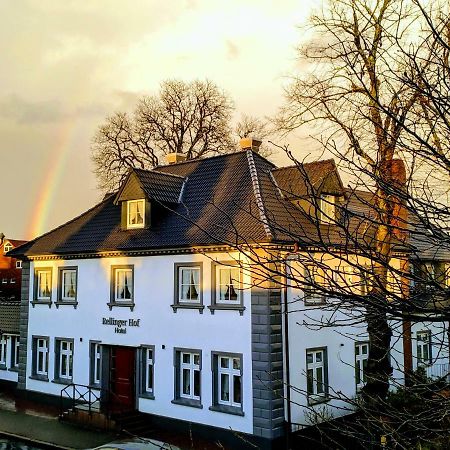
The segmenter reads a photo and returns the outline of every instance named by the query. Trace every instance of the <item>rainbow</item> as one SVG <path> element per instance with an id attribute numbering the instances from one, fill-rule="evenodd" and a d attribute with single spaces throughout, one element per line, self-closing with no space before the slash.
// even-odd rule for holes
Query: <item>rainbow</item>
<path id="1" fill-rule="evenodd" d="M 67 162 L 71 147 L 75 140 L 76 130 L 73 117 L 71 122 L 67 121 L 61 128 L 49 157 L 47 165 L 44 171 L 44 180 L 39 183 L 40 188 L 38 189 L 35 201 L 33 202 L 34 206 L 26 233 L 27 238 L 31 239 L 41 235 L 48 230 L 49 225 L 48 221 L 51 209 L 55 207 L 55 197 L 63 175 L 67 173 L 66 168 Z"/>

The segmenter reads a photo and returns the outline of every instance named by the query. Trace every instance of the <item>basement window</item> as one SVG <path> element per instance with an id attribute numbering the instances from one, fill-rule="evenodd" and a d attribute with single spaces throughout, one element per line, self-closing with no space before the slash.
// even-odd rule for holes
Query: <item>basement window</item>
<path id="1" fill-rule="evenodd" d="M 145 202 L 144 198 L 139 200 L 135 200 L 127 201 L 127 228 L 143 228 L 145 225 Z"/>

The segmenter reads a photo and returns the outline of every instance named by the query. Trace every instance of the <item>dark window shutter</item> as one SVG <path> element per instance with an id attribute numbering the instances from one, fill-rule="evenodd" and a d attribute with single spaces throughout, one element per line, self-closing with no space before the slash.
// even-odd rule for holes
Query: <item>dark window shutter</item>
<path id="1" fill-rule="evenodd" d="M 57 340 L 55 340 L 55 353 L 54 372 L 54 377 L 55 379 L 59 379 L 60 377 L 59 369 L 60 365 L 60 345 L 61 341 Z M 47 360 L 48 358 L 48 350 L 47 352 Z"/>
<path id="2" fill-rule="evenodd" d="M 33 338 L 32 343 L 32 374 L 35 375 L 36 375 L 37 367 L 37 339 L 35 338 Z"/>
<path id="3" fill-rule="evenodd" d="M 176 351 L 175 353 L 174 370 L 174 384 L 175 382 L 174 391 L 174 396 L 176 399 L 180 397 L 180 360 L 181 356 L 180 351 Z"/>
<path id="4" fill-rule="evenodd" d="M 324 364 L 324 373 L 325 393 L 327 397 L 329 394 L 329 390 L 328 371 L 328 359 L 327 348 L 324 348 L 323 352 Z"/>
<path id="5" fill-rule="evenodd" d="M 150 228 L 151 226 L 151 203 L 146 198 L 145 200 L 145 228 Z"/>
<path id="6" fill-rule="evenodd" d="M 218 376 L 218 355 L 213 355 L 212 363 L 213 379 L 213 405 L 217 405 L 218 403 L 219 394 L 218 389 L 219 389 Z"/>
<path id="7" fill-rule="evenodd" d="M 122 201 L 121 204 L 121 226 L 122 230 L 126 230 L 127 228 L 127 203 L 126 201 Z"/>

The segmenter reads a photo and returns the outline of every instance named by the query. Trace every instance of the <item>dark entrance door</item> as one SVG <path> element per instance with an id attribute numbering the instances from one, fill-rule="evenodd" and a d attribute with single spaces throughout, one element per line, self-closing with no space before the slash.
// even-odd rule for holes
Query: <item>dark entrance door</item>
<path id="1" fill-rule="evenodd" d="M 112 347 L 110 355 L 110 387 L 112 394 L 110 400 L 113 409 L 120 410 L 128 410 L 135 409 L 135 385 L 134 381 L 135 377 L 135 349 L 128 347 Z"/>

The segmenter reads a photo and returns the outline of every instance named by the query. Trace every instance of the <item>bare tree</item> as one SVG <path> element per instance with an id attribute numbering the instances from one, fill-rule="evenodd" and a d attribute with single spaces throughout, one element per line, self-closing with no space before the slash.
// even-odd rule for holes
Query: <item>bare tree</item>
<path id="1" fill-rule="evenodd" d="M 167 80 L 162 82 L 159 93 L 153 96 L 146 96 L 140 99 L 133 114 L 118 112 L 107 118 L 104 124 L 99 127 L 92 141 L 92 159 L 94 163 L 94 171 L 97 176 L 99 187 L 106 192 L 116 188 L 124 178 L 129 168 L 134 167 L 149 169 L 158 165 L 162 156 L 173 152 L 182 153 L 189 159 L 230 151 L 233 146 L 232 134 L 230 126 L 231 116 L 234 108 L 231 99 L 210 80 L 186 82 L 178 80 Z"/>

